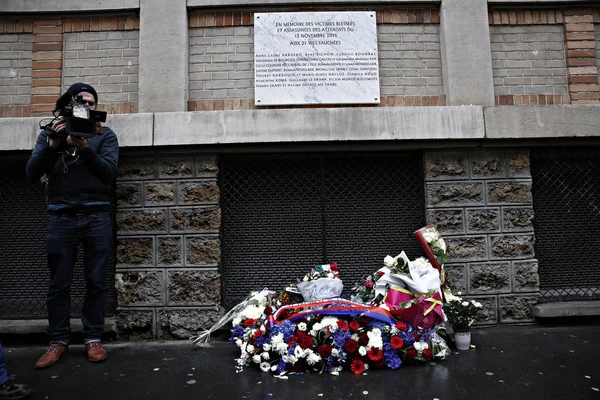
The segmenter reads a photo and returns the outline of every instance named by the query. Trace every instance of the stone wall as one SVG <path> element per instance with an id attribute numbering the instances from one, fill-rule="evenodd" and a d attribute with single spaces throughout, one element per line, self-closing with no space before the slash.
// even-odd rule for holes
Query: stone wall
<path id="1" fill-rule="evenodd" d="M 430 151 L 425 154 L 426 221 L 436 225 L 447 242 L 450 261 L 447 265 L 448 281 L 454 293 L 459 291 L 468 298 L 476 298 L 483 303 L 486 310 L 485 324 L 533 321 L 531 311 L 539 296 L 539 280 L 534 250 L 533 213 L 529 157 L 527 149 L 509 150 Z"/>
<path id="2" fill-rule="evenodd" d="M 116 190 L 117 196 L 117 260 L 115 281 L 118 299 L 117 330 L 123 339 L 166 338 L 186 339 L 213 324 L 220 315 L 221 285 L 219 270 L 221 256 L 219 234 L 221 220 L 219 205 L 220 192 L 217 183 L 218 166 L 216 157 L 209 155 L 175 155 L 145 156 L 123 155 L 120 160 L 119 173 Z"/>
<path id="3" fill-rule="evenodd" d="M 0 105 L 30 105 L 32 76 L 32 34 L 22 33 L 24 34 L 0 34 Z"/>

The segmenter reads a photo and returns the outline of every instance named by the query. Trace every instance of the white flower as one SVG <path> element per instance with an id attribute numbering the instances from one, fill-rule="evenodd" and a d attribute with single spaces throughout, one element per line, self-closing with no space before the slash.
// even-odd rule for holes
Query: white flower
<path id="1" fill-rule="evenodd" d="M 253 356 L 252 359 L 254 363 L 259 364 L 261 361 L 261 356 L 257 354 Z"/>
<path id="2" fill-rule="evenodd" d="M 298 330 L 302 331 L 306 331 L 307 329 L 307 324 L 304 322 L 300 322 L 297 326 Z"/>
<path id="3" fill-rule="evenodd" d="M 271 350 L 271 345 L 267 343 L 265 343 L 264 345 L 263 343 L 263 347 L 262 345 L 264 351 L 267 352 Z"/>
<path id="4" fill-rule="evenodd" d="M 297 358 L 295 356 L 291 355 L 283 355 L 282 357 L 282 361 L 285 363 L 294 364 L 297 362 Z"/>
<path id="5" fill-rule="evenodd" d="M 440 239 L 439 239 L 432 243 L 432 247 L 437 247 L 441 249 L 445 253 L 447 248 L 445 242 L 441 237 Z"/>
<path id="6" fill-rule="evenodd" d="M 339 356 L 339 352 L 338 349 L 333 348 L 331 351 L 331 355 L 334 357 L 338 357 Z"/>
<path id="7" fill-rule="evenodd" d="M 243 343 L 242 339 L 239 338 L 235 340 L 237 341 L 235 342 L 237 346 L 241 348 L 243 344 Z"/>
<path id="8" fill-rule="evenodd" d="M 428 259 L 427 261 L 424 257 L 420 257 L 412 261 L 412 266 L 415 268 L 417 268 L 428 263 Z"/>
<path id="9" fill-rule="evenodd" d="M 427 243 L 431 243 L 438 239 L 438 237 L 434 229 L 427 229 L 423 235 L 423 237 Z"/>
<path id="10" fill-rule="evenodd" d="M 459 292 L 458 290 L 457 295 L 460 296 L 462 295 L 460 290 Z"/>
<path id="11" fill-rule="evenodd" d="M 331 375 L 338 376 L 339 374 L 339 372 L 337 371 L 332 370 L 330 373 Z"/>
<path id="12" fill-rule="evenodd" d="M 300 347 L 302 346 L 297 345 L 294 350 L 294 354 L 297 358 L 301 358 L 305 356 L 305 351 Z"/>
<path id="13" fill-rule="evenodd" d="M 335 332 L 338 328 L 337 321 L 338 323 L 338 318 L 330 316 L 329 316 L 322 318 L 321 324 L 326 327 L 329 327 L 331 332 Z"/>
<path id="14" fill-rule="evenodd" d="M 358 350 L 358 351 L 361 356 L 365 356 L 367 354 L 367 350 L 366 347 L 362 346 L 360 346 Z"/>
<path id="15" fill-rule="evenodd" d="M 250 305 L 243 311 L 243 315 L 247 318 L 257 319 L 261 319 L 263 315 L 264 307 L 262 307 L 254 305 Z"/>
<path id="16" fill-rule="evenodd" d="M 283 355 L 287 353 L 288 345 L 288 344 L 283 342 L 279 342 L 276 347 L 276 350 L 275 350 L 278 354 Z"/>
<path id="17" fill-rule="evenodd" d="M 461 304 L 461 305 L 467 307 L 465 306 L 469 306 L 469 302 L 465 301 L 464 300 Z"/>
<path id="18" fill-rule="evenodd" d="M 246 350 L 248 353 L 252 353 L 255 349 L 254 345 L 248 344 L 246 348 Z"/>
<path id="19" fill-rule="evenodd" d="M 279 333 L 276 335 L 272 336 L 271 340 L 271 344 L 274 348 L 275 347 L 280 343 L 283 342 L 284 337 L 283 334 L 284 333 Z"/>
<path id="20" fill-rule="evenodd" d="M 321 323 L 318 322 L 313 325 L 313 330 L 318 331 L 322 329 L 323 327 L 322 323 Z"/>
<path id="21" fill-rule="evenodd" d="M 234 326 L 240 325 L 241 323 L 241 318 L 238 313 L 238 316 L 233 319 L 232 324 Z"/>
<path id="22" fill-rule="evenodd" d="M 263 352 L 261 355 L 261 357 L 265 360 L 269 360 L 270 358 L 270 356 L 268 352 Z"/>
<path id="23" fill-rule="evenodd" d="M 369 332 L 367 332 L 367 334 L 369 338 L 368 347 L 375 347 L 379 349 L 381 349 L 383 345 L 383 343 L 380 329 L 376 328 Z"/>
<path id="24" fill-rule="evenodd" d="M 268 372 L 270 368 L 270 363 L 265 361 L 260 364 L 260 369 L 264 372 Z"/>
<path id="25" fill-rule="evenodd" d="M 387 255 L 384 259 L 384 265 L 390 268 L 396 265 L 397 264 L 397 260 L 389 255 Z"/>
<path id="26" fill-rule="evenodd" d="M 313 365 L 317 363 L 321 360 L 321 356 L 317 353 L 315 353 L 311 351 L 311 354 L 308 355 L 306 359 L 308 364 L 311 365 Z"/>
<path id="27" fill-rule="evenodd" d="M 416 350 L 421 353 L 421 352 L 429 347 L 427 343 L 426 342 L 418 341 L 419 342 L 414 342 L 414 344 L 413 345 Z"/>

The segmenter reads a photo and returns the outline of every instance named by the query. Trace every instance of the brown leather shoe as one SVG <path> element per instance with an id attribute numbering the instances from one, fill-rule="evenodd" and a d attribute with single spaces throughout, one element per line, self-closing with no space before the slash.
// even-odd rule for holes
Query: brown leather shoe
<path id="1" fill-rule="evenodd" d="M 46 368 L 53 365 L 59 361 L 61 357 L 65 355 L 68 351 L 68 346 L 63 344 L 57 343 L 51 343 L 46 352 L 39 358 L 35 365 L 35 368 L 38 369 Z"/>
<path id="2" fill-rule="evenodd" d="M 104 361 L 107 357 L 107 352 L 100 342 L 93 342 L 86 344 L 86 348 L 88 359 L 92 362 L 99 362 Z"/>

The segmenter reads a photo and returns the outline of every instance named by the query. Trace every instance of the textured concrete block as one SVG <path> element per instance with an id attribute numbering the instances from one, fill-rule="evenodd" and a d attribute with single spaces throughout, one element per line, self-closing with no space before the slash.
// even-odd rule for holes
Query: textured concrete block
<path id="1" fill-rule="evenodd" d="M 187 308 L 185 309 L 163 309 L 158 311 L 158 337 L 162 339 L 180 339 L 189 340 L 189 338 L 197 335 L 203 330 L 208 329 L 218 321 L 226 311 L 218 308 Z"/>
<path id="2" fill-rule="evenodd" d="M 502 211 L 503 231 L 507 232 L 526 231 L 533 231 L 533 227 L 534 211 L 532 208 L 516 208 L 504 207 Z"/>
<path id="3" fill-rule="evenodd" d="M 466 210 L 468 225 L 467 233 L 500 232 L 500 222 L 499 211 L 496 207 L 495 209 L 468 209 Z"/>
<path id="4" fill-rule="evenodd" d="M 522 322 L 530 322 L 534 320 L 533 309 L 537 304 L 539 300 L 539 295 L 499 295 L 500 321 L 501 323 Z"/>
<path id="5" fill-rule="evenodd" d="M 190 157 L 189 158 L 165 159 L 161 159 L 159 163 L 159 178 L 188 178 L 193 177 L 194 165 L 194 159 Z"/>
<path id="6" fill-rule="evenodd" d="M 446 283 L 451 290 L 455 295 L 459 292 L 463 293 L 467 293 L 466 268 L 466 264 L 448 264 L 444 266 L 444 270 L 446 273 Z"/>
<path id="7" fill-rule="evenodd" d="M 210 207 L 201 207 L 187 208 L 171 209 L 171 231 L 216 231 L 220 229 L 221 223 L 221 212 L 218 206 L 214 206 Z"/>
<path id="8" fill-rule="evenodd" d="M 117 311 L 116 326 L 119 339 L 128 341 L 145 340 L 154 338 L 155 319 L 153 310 L 127 310 L 121 309 Z"/>
<path id="9" fill-rule="evenodd" d="M 163 181 L 159 182 L 148 182 L 144 184 L 145 190 L 145 206 L 157 206 L 164 205 L 162 206 L 175 205 L 176 203 L 176 182 L 168 182 Z"/>
<path id="10" fill-rule="evenodd" d="M 192 237 L 188 236 L 186 239 L 186 265 L 208 265 L 215 266 L 220 264 L 221 258 L 221 245 L 219 240 L 215 237 L 206 236 Z"/>
<path id="11" fill-rule="evenodd" d="M 534 258 L 534 247 L 535 239 L 534 235 L 505 235 L 503 236 L 491 236 L 490 240 L 491 254 L 492 258 Z"/>
<path id="12" fill-rule="evenodd" d="M 527 260 L 525 261 L 515 261 L 512 263 L 513 267 L 513 292 L 539 292 L 539 285 L 538 262 L 537 260 Z"/>
<path id="13" fill-rule="evenodd" d="M 154 266 L 154 241 L 152 237 L 129 238 L 125 237 L 119 237 L 117 241 L 116 255 L 117 259 L 117 268 L 120 268 L 124 266 Z"/>
<path id="14" fill-rule="evenodd" d="M 470 151 L 471 171 L 471 177 L 475 179 L 490 178 L 502 178 L 506 176 L 505 161 L 504 152 L 500 151 Z"/>
<path id="15" fill-rule="evenodd" d="M 427 152 L 425 155 L 425 177 L 427 181 L 452 179 L 467 178 L 468 174 L 467 163 L 467 154 L 464 152 Z"/>
<path id="16" fill-rule="evenodd" d="M 168 305 L 207 305 L 220 304 L 221 300 L 221 286 L 220 275 L 217 271 L 195 270 L 186 269 L 181 271 L 175 270 L 170 270 L 167 272 L 168 276 Z"/>
<path id="17" fill-rule="evenodd" d="M 467 183 L 448 183 L 426 184 L 426 199 L 428 207 L 468 206 L 484 205 L 484 201 L 483 184 L 476 182 L 471 182 Z"/>
<path id="18" fill-rule="evenodd" d="M 124 157 L 119 159 L 118 181 L 131 180 L 146 180 L 155 178 L 155 171 L 154 160 L 150 158 L 141 159 L 135 158 L 128 158 Z"/>
<path id="19" fill-rule="evenodd" d="M 531 178 L 530 166 L 530 162 L 529 153 L 527 149 L 519 149 L 517 150 L 513 150 L 507 151 L 508 167 L 508 176 L 518 178 Z"/>
<path id="20" fill-rule="evenodd" d="M 442 235 L 451 234 L 465 234 L 465 226 L 463 213 L 462 209 L 431 209 L 426 211 L 426 218 L 427 224 L 434 224 L 438 230 Z"/>
<path id="21" fill-rule="evenodd" d="M 137 271 L 119 272 L 115 274 L 115 286 L 117 294 L 117 300 L 120 307 L 127 306 L 159 306 L 164 305 L 164 295 L 165 290 L 164 275 L 163 271 L 159 270 L 154 270 L 150 271 Z"/>
<path id="22" fill-rule="evenodd" d="M 206 181 L 196 181 L 192 182 L 179 182 L 179 204 L 184 205 L 190 204 L 213 203 L 218 202 L 220 198 L 220 190 L 216 182 Z"/>
<path id="23" fill-rule="evenodd" d="M 116 220 L 118 231 L 118 233 L 151 232 L 162 233 L 166 233 L 166 213 L 164 209 L 150 210 L 124 210 L 117 210 Z"/>
<path id="24" fill-rule="evenodd" d="M 502 182 L 487 182 L 489 204 L 510 203 L 508 204 L 525 203 L 532 203 L 531 182 L 529 181 L 504 181 Z"/>
<path id="25" fill-rule="evenodd" d="M 118 207 L 137 206 L 137 207 L 141 206 L 141 183 L 136 183 L 122 182 L 116 184 L 116 189 L 117 205 Z"/>
<path id="26" fill-rule="evenodd" d="M 182 238 L 178 236 L 174 237 L 170 236 L 168 237 L 158 237 L 157 240 L 158 243 L 157 248 L 157 264 L 161 266 L 179 266 L 183 265 L 182 248 Z"/>
<path id="27" fill-rule="evenodd" d="M 469 294 L 487 294 L 510 293 L 511 289 L 510 272 L 510 267 L 509 262 L 498 262 L 494 263 L 477 263 L 469 264 Z"/>
<path id="28" fill-rule="evenodd" d="M 487 259 L 487 242 L 485 236 L 464 236 L 462 237 L 454 237 L 444 238 L 447 246 L 449 261 L 453 263 L 463 261 L 481 261 Z"/>

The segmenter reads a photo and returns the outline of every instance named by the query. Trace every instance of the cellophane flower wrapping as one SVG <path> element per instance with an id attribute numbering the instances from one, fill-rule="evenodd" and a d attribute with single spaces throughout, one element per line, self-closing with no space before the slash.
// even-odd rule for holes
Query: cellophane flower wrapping
<path id="1" fill-rule="evenodd" d="M 339 279 L 322 278 L 314 280 L 299 283 L 298 287 L 305 301 L 317 301 L 340 296 L 343 290 L 343 282 Z"/>

